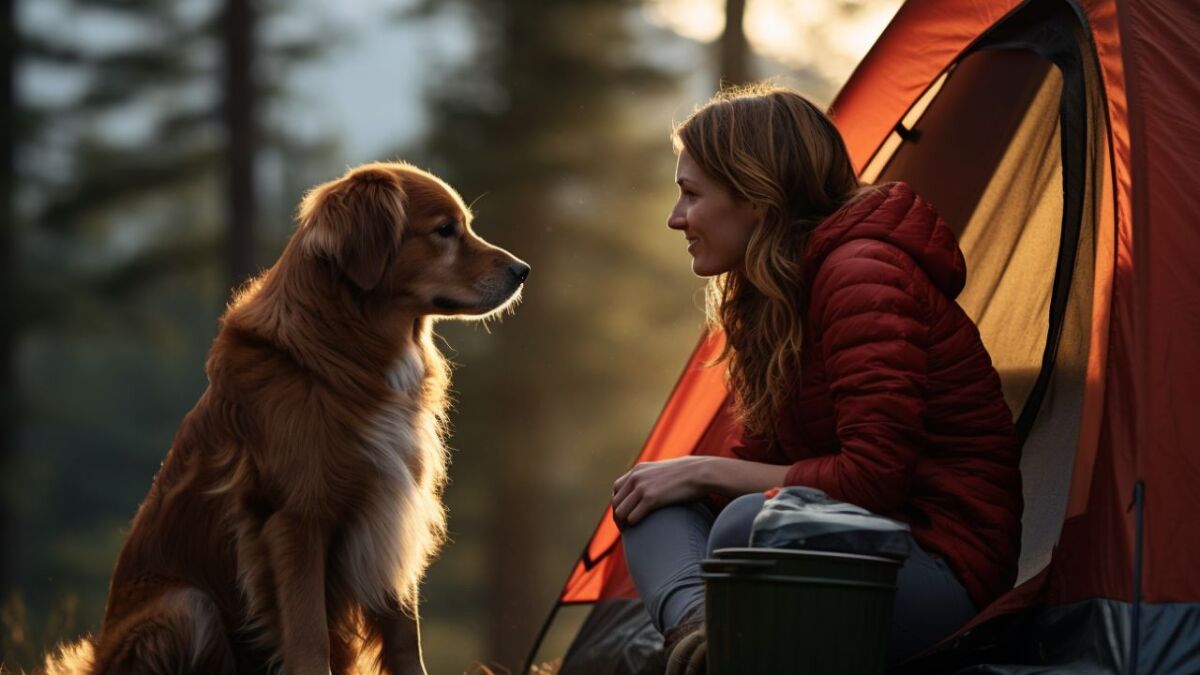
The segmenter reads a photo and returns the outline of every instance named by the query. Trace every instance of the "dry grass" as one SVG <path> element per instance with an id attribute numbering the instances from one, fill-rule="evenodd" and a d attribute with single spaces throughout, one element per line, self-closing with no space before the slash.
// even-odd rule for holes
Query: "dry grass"
<path id="1" fill-rule="evenodd" d="M 73 594 L 64 595 L 57 600 L 39 630 L 32 626 L 28 608 L 21 593 L 13 593 L 0 606 L 0 655 L 3 660 L 0 664 L 0 675 L 14 675 L 41 665 L 44 654 L 55 645 L 79 639 L 78 615 L 79 597 Z"/>
<path id="2" fill-rule="evenodd" d="M 528 673 L 518 673 L 510 669 L 500 666 L 489 666 L 479 663 L 473 665 L 472 670 L 464 672 L 464 675 L 557 675 L 561 666 L 561 658 L 556 660 L 532 665 Z"/>
<path id="3" fill-rule="evenodd" d="M 34 631 L 30 625 L 29 611 L 22 595 L 14 592 L 0 607 L 0 675 L 19 675 L 42 665 L 46 654 L 59 645 L 78 640 L 78 596 L 71 594 L 62 597 L 55 604 L 40 630 Z M 473 664 L 463 675 L 557 675 L 561 666 L 561 658 L 556 660 L 533 665 L 528 673 L 520 673 L 502 666 L 491 666 L 480 663 Z"/>

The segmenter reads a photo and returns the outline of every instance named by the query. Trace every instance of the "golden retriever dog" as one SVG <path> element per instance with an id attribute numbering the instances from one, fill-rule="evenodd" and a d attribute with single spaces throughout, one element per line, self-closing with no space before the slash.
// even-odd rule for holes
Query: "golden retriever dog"
<path id="1" fill-rule="evenodd" d="M 113 574 L 102 628 L 94 643 L 81 643 L 46 661 L 48 673 L 83 672 L 97 675 L 268 673 L 315 675 L 369 672 L 423 674 L 418 623 L 418 582 L 445 538 L 446 520 L 441 495 L 447 468 L 445 434 L 447 364 L 432 342 L 432 322 L 439 316 L 481 317 L 501 310 L 517 298 L 530 267 L 472 233 L 470 212 L 454 189 L 432 175 L 403 163 L 374 163 L 357 168 L 308 192 L 300 206 L 298 227 L 276 264 L 248 284 L 229 305 L 207 360 L 208 388 L 184 421 L 135 518 Z"/>

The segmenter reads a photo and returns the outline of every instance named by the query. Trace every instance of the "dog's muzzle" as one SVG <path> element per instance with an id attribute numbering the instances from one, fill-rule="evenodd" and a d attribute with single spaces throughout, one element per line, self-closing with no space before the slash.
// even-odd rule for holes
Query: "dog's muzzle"
<path id="1" fill-rule="evenodd" d="M 515 262 L 508 267 L 508 271 L 515 279 L 517 284 L 523 284 L 527 278 L 530 271 L 530 266 L 522 262 Z"/>

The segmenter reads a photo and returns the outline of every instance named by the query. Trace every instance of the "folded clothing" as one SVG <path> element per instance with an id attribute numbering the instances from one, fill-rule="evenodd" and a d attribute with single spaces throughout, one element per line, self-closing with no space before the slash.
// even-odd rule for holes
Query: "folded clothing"
<path id="1" fill-rule="evenodd" d="M 767 499 L 753 522 L 750 538 L 750 547 L 815 550 L 878 556 L 904 560 L 909 556 L 912 543 L 910 528 L 907 524 L 875 514 L 855 505 L 834 500 L 822 491 L 811 487 L 791 486 L 780 489 Z"/>

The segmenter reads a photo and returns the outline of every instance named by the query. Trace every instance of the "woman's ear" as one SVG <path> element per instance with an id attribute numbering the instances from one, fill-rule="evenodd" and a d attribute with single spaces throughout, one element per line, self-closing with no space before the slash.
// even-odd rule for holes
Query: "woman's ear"
<path id="1" fill-rule="evenodd" d="M 767 207 L 761 203 L 757 202 L 751 202 L 752 212 L 756 220 L 755 223 L 756 228 L 761 227 L 765 222 L 768 212 Z"/>
<path id="2" fill-rule="evenodd" d="M 360 289 L 371 290 L 378 285 L 401 239 L 405 222 L 405 194 L 400 179 L 393 173 L 378 166 L 354 170 L 341 179 L 314 188 L 304 197 L 300 209 L 299 221 L 305 247 L 317 256 L 333 260 L 345 275 Z"/>

